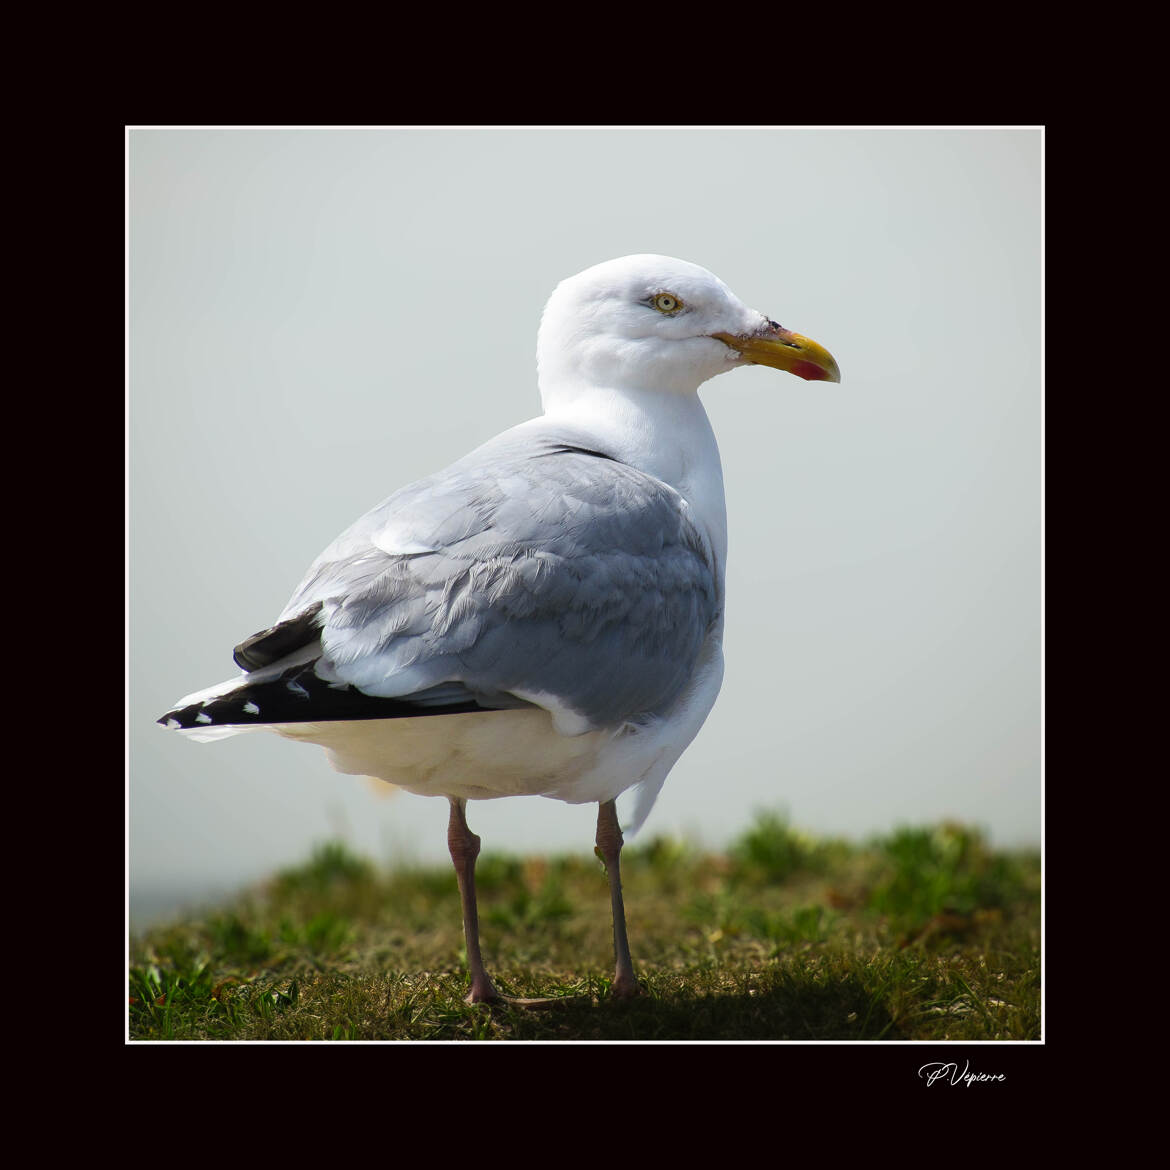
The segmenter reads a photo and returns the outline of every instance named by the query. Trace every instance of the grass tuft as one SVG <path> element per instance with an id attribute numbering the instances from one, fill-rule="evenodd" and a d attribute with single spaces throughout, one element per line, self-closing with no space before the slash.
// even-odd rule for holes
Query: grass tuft
<path id="1" fill-rule="evenodd" d="M 845 842 L 816 839 L 810 835 L 791 828 L 785 815 L 775 812 L 765 810 L 757 812 L 754 824 L 730 847 L 729 854 L 735 866 L 736 875 L 746 881 L 782 882 L 799 873 L 821 874 L 851 854 L 852 848 Z"/>

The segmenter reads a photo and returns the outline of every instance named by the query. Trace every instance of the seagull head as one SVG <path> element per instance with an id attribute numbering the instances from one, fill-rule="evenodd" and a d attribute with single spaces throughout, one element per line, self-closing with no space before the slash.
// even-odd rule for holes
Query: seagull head
<path id="1" fill-rule="evenodd" d="M 840 381 L 839 369 L 833 357 L 816 342 L 787 330 L 739 300 L 719 277 L 694 263 L 660 255 L 642 254 L 627 256 L 599 264 L 560 282 L 547 303 L 538 335 L 537 358 L 541 390 L 546 399 L 580 387 L 691 393 L 713 376 L 751 363 L 771 366 L 810 380 Z"/>

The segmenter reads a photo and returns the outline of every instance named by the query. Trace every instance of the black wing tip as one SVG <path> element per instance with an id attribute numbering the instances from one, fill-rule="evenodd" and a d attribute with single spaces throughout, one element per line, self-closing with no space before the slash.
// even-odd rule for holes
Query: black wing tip
<path id="1" fill-rule="evenodd" d="M 319 639 L 320 627 L 316 620 L 323 603 L 318 601 L 296 616 L 255 634 L 243 641 L 234 648 L 233 659 L 238 667 L 246 671 L 252 671 L 272 664 Z"/>
<path id="2" fill-rule="evenodd" d="M 517 701 L 494 703 L 488 698 L 478 701 L 472 697 L 453 697 L 451 702 L 421 704 L 406 698 L 390 698 L 367 695 L 351 686 L 327 682 L 315 673 L 315 661 L 290 667 L 277 678 L 254 684 L 243 683 L 229 693 L 167 712 L 155 722 L 171 730 L 200 730 L 217 726 L 263 726 L 283 724 L 411 718 L 492 711 L 517 706 Z"/>
<path id="3" fill-rule="evenodd" d="M 258 710 L 248 711 L 247 706 L 256 707 L 246 696 L 194 704 L 181 708 L 171 710 L 154 722 L 170 730 L 196 730 L 215 726 L 259 724 L 269 723 L 277 720 L 262 718 Z"/>
<path id="4" fill-rule="evenodd" d="M 234 648 L 233 653 L 233 662 L 241 669 L 247 671 L 258 669 L 265 664 L 260 656 L 250 654 L 247 640 Z"/>

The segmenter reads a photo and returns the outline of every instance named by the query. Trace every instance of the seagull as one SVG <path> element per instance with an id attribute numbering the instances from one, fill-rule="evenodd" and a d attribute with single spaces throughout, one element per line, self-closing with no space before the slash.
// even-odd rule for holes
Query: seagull
<path id="1" fill-rule="evenodd" d="M 543 414 L 503 432 L 440 472 L 401 488 L 351 525 L 314 561 L 275 624 L 235 646 L 236 678 L 181 699 L 157 722 L 200 740 L 260 729 L 324 747 L 334 768 L 449 801 L 448 845 L 460 891 L 470 985 L 465 1001 L 527 1003 L 498 993 L 480 951 L 474 872 L 481 841 L 467 825 L 466 802 L 525 794 L 599 805 L 595 845 L 609 880 L 616 970 L 609 993 L 619 1000 L 639 993 L 625 926 L 619 863 L 623 837 L 614 802 L 620 793 L 637 790 L 631 832 L 643 824 L 667 776 L 711 711 L 722 681 L 727 521 L 718 444 L 697 391 L 713 376 L 758 363 L 810 380 L 840 381 L 837 363 L 823 347 L 746 306 L 714 274 L 691 262 L 641 253 L 601 263 L 560 282 L 542 313 L 536 351 Z"/>

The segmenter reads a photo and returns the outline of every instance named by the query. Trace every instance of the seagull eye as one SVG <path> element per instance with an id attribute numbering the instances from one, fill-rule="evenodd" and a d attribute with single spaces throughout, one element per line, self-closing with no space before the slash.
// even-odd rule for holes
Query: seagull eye
<path id="1" fill-rule="evenodd" d="M 671 294 L 667 293 L 660 293 L 653 297 L 652 303 L 654 308 L 665 314 L 671 314 L 676 312 L 682 308 L 682 303 L 678 298 Z"/>

